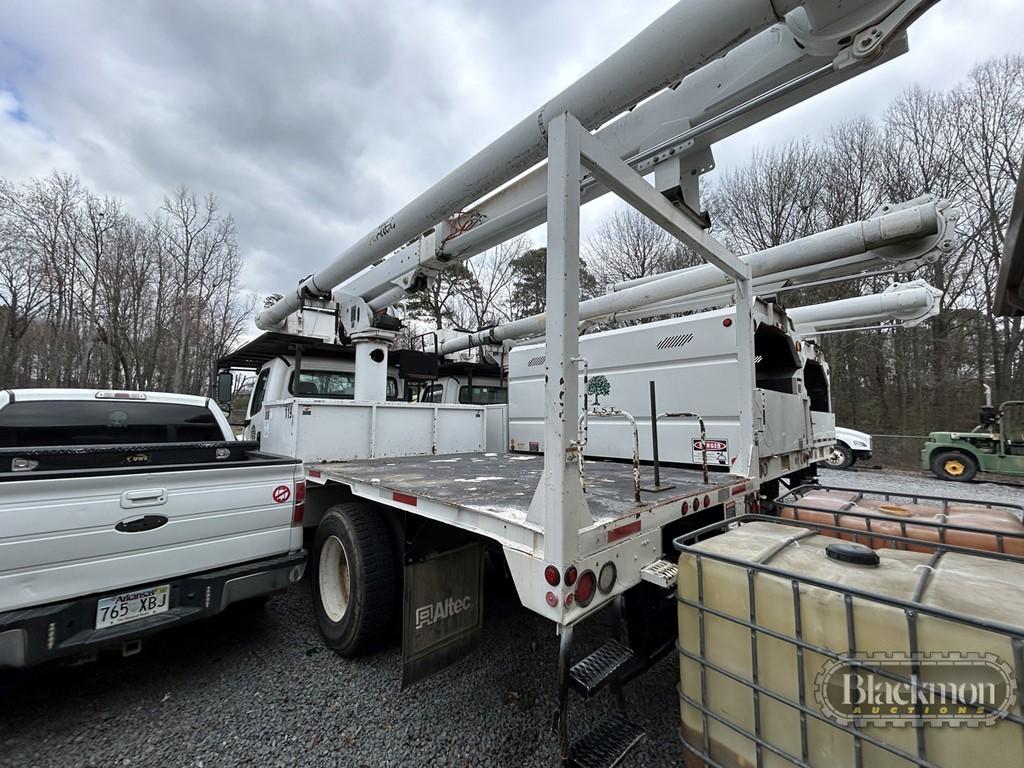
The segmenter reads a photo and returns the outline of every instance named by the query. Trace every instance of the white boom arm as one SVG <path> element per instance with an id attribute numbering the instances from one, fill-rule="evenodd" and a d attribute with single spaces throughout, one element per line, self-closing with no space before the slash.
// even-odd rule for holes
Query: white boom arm
<path id="1" fill-rule="evenodd" d="M 939 253 L 948 252 L 955 243 L 954 228 L 960 212 L 943 201 L 925 197 L 899 205 L 884 205 L 877 216 L 742 257 L 750 267 L 754 285 L 784 281 L 790 276 L 814 274 L 823 277 L 860 274 L 866 269 L 892 265 L 913 266 L 936 259 Z M 633 318 L 678 313 L 692 295 L 728 296 L 733 287 L 729 278 L 714 266 L 707 264 L 653 278 L 645 282 L 581 302 L 579 306 L 580 321 L 612 316 Z M 545 315 L 540 314 L 446 341 L 440 346 L 441 353 L 448 354 L 477 346 L 537 335 L 544 330 Z M 643 309 L 628 315 L 622 314 L 639 308 Z"/>
<path id="2" fill-rule="evenodd" d="M 535 170 L 467 213 L 464 207 L 497 190 L 546 156 L 548 122 L 556 115 L 569 111 L 591 131 L 633 107 L 635 111 L 608 126 L 599 136 L 640 170 L 655 169 L 660 191 L 678 191 L 678 201 L 697 208 L 696 176 L 713 166 L 708 144 L 861 71 L 852 64 L 876 62 L 905 50 L 904 27 L 937 0 L 683 0 L 605 61 L 391 217 L 256 318 L 261 329 L 274 328 L 307 297 L 322 296 L 366 269 L 342 291 L 377 311 L 419 288 L 447 263 L 466 258 L 544 221 L 544 169 Z M 722 55 L 743 47 L 747 40 L 751 45 L 740 58 Z M 587 200 L 605 191 L 589 181 Z M 391 258 L 365 269 L 402 245 L 406 246 Z M 674 89 L 662 90 L 695 72 Z M 724 97 L 709 97 L 718 90 Z"/>
<path id="3" fill-rule="evenodd" d="M 895 283 L 880 293 L 789 309 L 787 313 L 797 332 L 803 335 L 812 335 L 847 330 L 857 330 L 867 326 L 894 321 L 905 327 L 913 327 L 940 313 L 942 292 L 921 279 L 904 283 Z"/>

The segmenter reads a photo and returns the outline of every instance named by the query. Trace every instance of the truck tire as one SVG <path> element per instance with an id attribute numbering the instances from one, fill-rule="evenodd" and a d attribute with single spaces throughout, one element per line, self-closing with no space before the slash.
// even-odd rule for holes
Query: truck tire
<path id="1" fill-rule="evenodd" d="M 931 462 L 932 473 L 944 480 L 967 482 L 974 478 L 978 470 L 977 462 L 971 455 L 961 451 L 943 451 L 934 455 Z"/>
<path id="2" fill-rule="evenodd" d="M 837 442 L 834 447 L 831 454 L 825 461 L 826 464 L 830 469 L 843 470 L 847 469 L 854 464 L 855 458 L 850 448 L 841 442 Z"/>
<path id="3" fill-rule="evenodd" d="M 388 642 L 392 633 L 398 587 L 395 558 L 387 527 L 379 512 L 366 503 L 349 501 L 332 506 L 325 513 L 317 529 L 314 542 L 311 580 L 315 615 L 320 631 L 328 646 L 340 655 L 350 657 L 378 650 Z"/>

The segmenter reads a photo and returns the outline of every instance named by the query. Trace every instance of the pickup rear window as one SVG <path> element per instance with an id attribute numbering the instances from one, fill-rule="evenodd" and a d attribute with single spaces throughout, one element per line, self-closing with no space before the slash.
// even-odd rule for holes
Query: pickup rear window
<path id="1" fill-rule="evenodd" d="M 224 436 L 212 412 L 206 407 L 170 403 L 113 401 L 25 401 L 11 403 L 0 409 L 0 447 L 27 447 L 223 441 Z"/>

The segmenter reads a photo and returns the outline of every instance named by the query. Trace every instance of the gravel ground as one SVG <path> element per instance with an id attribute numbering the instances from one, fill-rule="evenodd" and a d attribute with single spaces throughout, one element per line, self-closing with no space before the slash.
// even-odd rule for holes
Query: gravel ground
<path id="1" fill-rule="evenodd" d="M 824 485 L 861 488 L 865 490 L 886 491 L 947 497 L 976 502 L 994 502 L 1024 505 L 1024 484 L 1018 479 L 1014 481 L 1008 479 L 1006 484 L 987 482 L 957 483 L 940 480 L 923 472 L 890 470 L 864 470 L 850 471 L 820 470 L 820 482 Z M 1011 482 L 1022 483 L 1012 486 Z"/>
<path id="2" fill-rule="evenodd" d="M 263 613 L 236 611 L 151 638 L 140 655 L 126 659 L 114 655 L 80 667 L 56 666 L 0 678 L 0 697 L 0 767 L 142 766 L 212 768 L 223 766 L 558 766 L 557 743 L 551 728 L 555 709 L 557 641 L 551 624 L 523 609 L 509 592 L 489 590 L 483 644 L 470 658 L 405 692 L 399 691 L 400 649 L 396 643 L 386 651 L 360 660 L 344 660 L 323 648 L 312 618 L 308 580 L 270 601 Z M 678 664 L 673 653 L 626 690 L 634 720 L 648 727 L 648 739 L 623 763 L 627 766 L 664 766 L 680 764 L 677 694 Z M 574 728 L 580 732 L 612 708 L 612 700 L 606 691 L 590 702 L 574 701 Z M 586 622 L 576 635 L 584 651 L 599 644 L 608 632 L 601 619 Z"/>
<path id="3" fill-rule="evenodd" d="M 551 729 L 555 707 L 557 640 L 550 624 L 522 608 L 509 588 L 488 590 L 483 644 L 472 656 L 447 671 L 404 692 L 399 690 L 400 650 L 397 643 L 384 652 L 359 660 L 345 660 L 324 649 L 313 623 L 308 580 L 272 599 L 263 612 L 235 610 L 215 619 L 164 633 L 146 641 L 143 653 L 130 659 L 103 655 L 97 663 L 75 667 L 53 666 L 16 675 L 0 672 L 0 766 L 144 766 L 210 768 L 222 766 L 554 766 L 558 764 L 556 741 Z M 667 766 L 681 763 L 676 692 L 678 662 L 672 654 L 626 690 L 632 718 L 647 727 L 648 739 L 627 760 L 625 766 Z M 825 484 L 1024 504 L 1024 488 L 981 483 L 958 486 L 915 473 L 868 471 L 821 473 Z M 612 707 L 606 692 L 589 703 L 574 702 L 574 730 L 580 732 Z M 586 621 L 577 633 L 581 653 L 601 642 L 607 631 L 601 619 Z"/>

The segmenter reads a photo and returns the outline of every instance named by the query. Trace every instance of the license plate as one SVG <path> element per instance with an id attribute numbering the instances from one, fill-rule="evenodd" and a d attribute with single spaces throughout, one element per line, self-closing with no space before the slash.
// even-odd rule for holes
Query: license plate
<path id="1" fill-rule="evenodd" d="M 169 605 L 169 584 L 143 589 L 103 598 L 98 601 L 95 628 L 100 629 L 136 620 L 168 611 Z"/>

